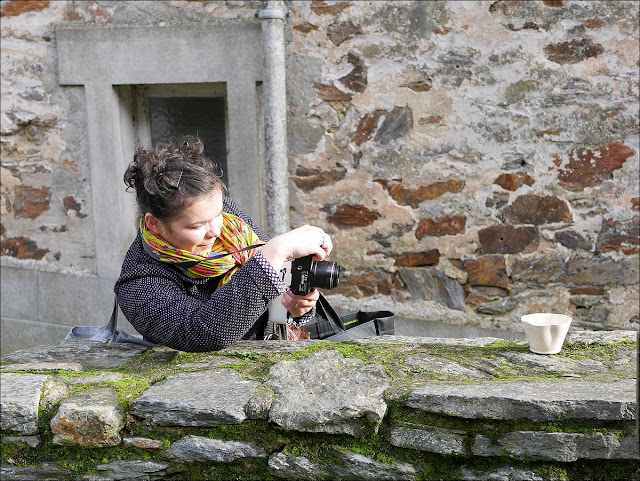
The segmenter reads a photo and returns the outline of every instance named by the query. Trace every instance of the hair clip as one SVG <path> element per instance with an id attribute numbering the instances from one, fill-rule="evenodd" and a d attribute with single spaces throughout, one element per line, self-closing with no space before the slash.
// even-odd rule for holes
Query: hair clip
<path id="1" fill-rule="evenodd" d="M 177 181 L 173 181 L 170 176 L 165 176 L 163 177 L 166 183 L 170 186 L 174 188 L 178 188 L 179 186 L 180 181 L 183 174 L 183 171 L 181 171 L 178 177 Z"/>

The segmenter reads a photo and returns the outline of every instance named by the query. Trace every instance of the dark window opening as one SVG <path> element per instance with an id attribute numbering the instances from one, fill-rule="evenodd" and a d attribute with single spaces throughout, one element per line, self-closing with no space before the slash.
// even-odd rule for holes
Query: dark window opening
<path id="1" fill-rule="evenodd" d="M 205 155 L 212 160 L 221 168 L 223 181 L 228 185 L 227 178 L 227 170 L 225 97 L 148 97 L 152 145 L 162 141 L 166 141 L 181 135 L 197 135 L 203 140 L 205 148 Z"/>

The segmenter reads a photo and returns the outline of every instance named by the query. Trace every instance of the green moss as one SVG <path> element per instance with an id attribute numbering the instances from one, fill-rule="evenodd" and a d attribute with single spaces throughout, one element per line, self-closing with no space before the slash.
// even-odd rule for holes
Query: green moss
<path id="1" fill-rule="evenodd" d="M 139 397 L 143 392 L 151 387 L 151 384 L 147 381 L 143 379 L 123 379 L 113 383 L 113 387 L 122 406 L 126 412 L 135 399 Z"/>
<path id="2" fill-rule="evenodd" d="M 170 479 L 208 481 L 228 481 L 235 480 L 258 481 L 281 481 L 281 478 L 274 477 L 268 473 L 267 459 L 245 459 L 229 463 L 193 463 L 183 464 L 173 463 L 172 471 L 175 473 Z"/>

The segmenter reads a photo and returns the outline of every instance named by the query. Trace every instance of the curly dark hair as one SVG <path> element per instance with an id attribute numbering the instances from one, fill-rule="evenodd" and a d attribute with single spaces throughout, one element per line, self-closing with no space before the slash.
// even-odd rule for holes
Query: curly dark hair
<path id="1" fill-rule="evenodd" d="M 182 211 L 197 199 L 217 191 L 224 195 L 228 193 L 224 183 L 216 172 L 219 168 L 217 164 L 204 155 L 204 144 L 198 136 L 182 136 L 168 142 L 160 142 L 152 150 L 138 149 L 124 175 L 124 181 L 127 186 L 135 189 L 137 201 L 141 215 L 149 212 L 161 221 L 170 221 L 179 216 Z"/>

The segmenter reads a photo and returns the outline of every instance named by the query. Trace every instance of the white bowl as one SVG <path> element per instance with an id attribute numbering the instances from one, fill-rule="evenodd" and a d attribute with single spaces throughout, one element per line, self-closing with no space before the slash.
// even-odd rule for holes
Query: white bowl
<path id="1" fill-rule="evenodd" d="M 544 313 L 535 313 L 520 317 L 529 343 L 530 350 L 535 353 L 542 354 L 555 354 L 560 352 L 570 325 L 572 320 L 570 316 L 560 314 Z"/>

